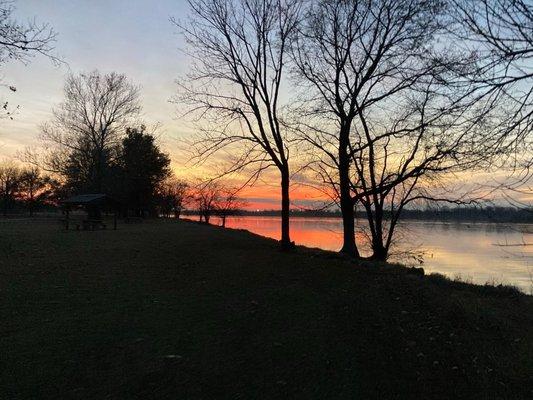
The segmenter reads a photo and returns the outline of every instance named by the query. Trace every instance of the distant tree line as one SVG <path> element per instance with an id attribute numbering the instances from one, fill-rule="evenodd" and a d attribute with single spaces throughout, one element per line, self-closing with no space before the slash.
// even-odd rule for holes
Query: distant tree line
<path id="1" fill-rule="evenodd" d="M 5 162 L 0 164 L 0 211 L 3 216 L 13 212 L 28 212 L 30 216 L 44 208 L 52 208 L 55 204 L 59 186 L 58 182 L 49 176 L 43 174 L 38 168 L 30 167 L 25 167 L 21 168 L 11 163 Z"/>
<path id="2" fill-rule="evenodd" d="M 533 214 L 532 210 L 517 207 L 490 206 L 486 207 L 433 207 L 425 209 L 408 209 L 404 211 L 404 219 L 410 219 L 449 221 L 496 222 L 527 223 L 533 223 Z"/>
<path id="3" fill-rule="evenodd" d="M 408 209 L 404 210 L 403 219 L 410 220 L 460 221 L 481 222 L 514 223 L 533 223 L 533 214 L 532 210 L 516 207 L 492 206 L 466 207 L 453 207 L 441 206 L 422 209 Z M 290 213 L 291 217 L 324 218 L 338 218 L 343 216 L 340 210 L 301 210 L 293 209 Z M 253 211 L 242 209 L 236 209 L 233 214 L 243 216 L 280 216 L 280 210 L 269 210 Z M 367 214 L 363 211 L 355 211 L 356 218 L 364 218 Z M 195 209 L 184 213 L 189 214 L 195 213 Z M 385 214 L 383 218 L 388 219 L 392 216 Z"/>

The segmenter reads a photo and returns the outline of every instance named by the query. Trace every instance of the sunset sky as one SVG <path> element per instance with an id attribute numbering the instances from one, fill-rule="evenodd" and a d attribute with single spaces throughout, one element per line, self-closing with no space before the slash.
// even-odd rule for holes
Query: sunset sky
<path id="1" fill-rule="evenodd" d="M 183 41 L 177 29 L 170 21 L 170 17 L 181 19 L 186 17 L 187 6 L 185 1 L 165 0 L 150 2 L 139 0 L 55 0 L 51 1 L 33 0 L 19 0 L 15 16 L 22 21 L 35 18 L 39 22 L 48 22 L 57 33 L 56 53 L 65 61 L 65 65 L 55 66 L 45 57 L 35 57 L 28 66 L 14 62 L 3 66 L 1 73 L 5 83 L 17 87 L 17 93 L 11 93 L 7 87 L 0 88 L 2 100 L 21 107 L 13 120 L 3 120 L 0 126 L 0 160 L 16 157 L 17 153 L 26 147 L 37 145 L 40 124 L 50 119 L 52 107 L 63 99 L 62 91 L 65 78 L 69 72 L 77 73 L 98 69 L 103 72 L 115 71 L 126 74 L 134 83 L 141 86 L 143 109 L 142 119 L 149 124 L 160 124 L 159 132 L 161 147 L 172 156 L 174 169 L 179 176 L 201 175 L 197 169 L 184 164 L 184 157 L 180 152 L 180 141 L 191 129 L 187 121 L 177 118 L 176 106 L 169 101 L 177 90 L 175 80 L 187 72 L 187 58 L 183 52 Z M 246 191 L 244 195 L 249 198 L 249 208 L 278 208 L 277 189 L 260 183 L 255 189 Z"/>
<path id="2" fill-rule="evenodd" d="M 175 79 L 185 74 L 188 67 L 188 58 L 182 51 L 184 44 L 178 30 L 170 21 L 170 17 L 185 19 L 187 11 L 186 0 L 161 0 L 153 2 L 142 0 L 18 0 L 16 14 L 19 20 L 35 19 L 39 22 L 48 22 L 57 33 L 56 52 L 66 63 L 57 67 L 44 57 L 37 57 L 27 66 L 15 62 L 3 65 L 1 73 L 6 84 L 17 87 L 17 93 L 11 93 L 7 87 L 0 87 L 1 99 L 21 108 L 12 120 L 3 120 L 0 126 L 0 160 L 16 157 L 17 152 L 28 146 L 36 146 L 40 124 L 50 119 L 52 107 L 63 99 L 62 88 L 66 76 L 69 72 L 78 73 L 98 69 L 103 72 L 114 71 L 125 74 L 142 89 L 143 112 L 142 119 L 149 124 L 159 124 L 160 142 L 163 149 L 171 155 L 177 176 L 194 177 L 202 175 L 197 168 L 184 164 L 185 158 L 180 151 L 180 141 L 192 130 L 186 120 L 177 118 L 176 105 L 169 101 L 177 90 Z M 273 171 L 253 188 L 245 190 L 243 196 L 248 198 L 250 209 L 279 209 L 277 173 Z M 317 197 L 317 193 L 304 188 L 297 188 L 293 194 L 293 200 L 302 205 Z"/>
<path id="3" fill-rule="evenodd" d="M 67 64 L 57 67 L 43 57 L 37 57 L 27 67 L 17 62 L 3 66 L 2 74 L 5 82 L 17 87 L 17 93 L 8 93 L 7 87 L 3 89 L 2 98 L 21 107 L 14 121 L 3 121 L 0 128 L 1 156 L 13 155 L 21 147 L 34 143 L 39 130 L 38 125 L 50 118 L 52 106 L 62 100 L 62 89 L 65 78 L 69 71 L 76 73 L 98 69 L 103 72 L 115 71 L 126 74 L 134 83 L 141 85 L 144 110 L 143 117 L 148 123 L 161 123 L 165 149 L 172 152 L 173 142 L 183 134 L 185 129 L 182 122 L 176 120 L 175 106 L 168 101 L 176 90 L 174 80 L 186 71 L 188 61 L 179 50 L 182 43 L 176 29 L 168 20 L 172 16 L 179 18 L 183 17 L 186 9 L 184 1 L 163 0 L 151 3 L 140 0 L 55 0 L 51 1 L 33 0 L 19 0 L 17 4 L 17 15 L 20 20 L 35 18 L 41 22 L 48 22 L 58 33 L 56 52 Z"/>

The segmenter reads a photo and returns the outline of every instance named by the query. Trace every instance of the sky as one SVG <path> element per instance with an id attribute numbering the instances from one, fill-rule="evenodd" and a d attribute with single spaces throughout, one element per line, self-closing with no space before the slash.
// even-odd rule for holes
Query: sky
<path id="1" fill-rule="evenodd" d="M 0 160 L 16 158 L 18 152 L 29 146 L 38 146 L 39 125 L 51 119 L 53 106 L 61 102 L 63 98 L 62 92 L 65 79 L 69 72 L 77 74 L 97 69 L 104 73 L 115 71 L 126 74 L 132 82 L 141 86 L 143 109 L 142 119 L 149 125 L 159 124 L 158 132 L 161 148 L 171 156 L 176 175 L 190 177 L 198 174 L 198 169 L 184 162 L 182 141 L 191 131 L 191 123 L 178 117 L 177 107 L 169 101 L 177 92 L 176 79 L 185 75 L 189 66 L 187 57 L 184 53 L 184 42 L 177 27 L 170 22 L 171 17 L 180 20 L 186 19 L 188 6 L 185 0 L 17 0 L 15 18 L 21 22 L 34 19 L 39 23 L 49 23 L 58 34 L 54 52 L 66 63 L 56 67 L 47 57 L 37 56 L 27 65 L 15 62 L 0 66 L 0 75 L 5 83 L 16 87 L 17 91 L 13 93 L 7 88 L 0 87 L 0 99 L 20 107 L 13 120 L 0 120 Z M 276 182 L 262 182 L 240 194 L 247 198 L 250 209 L 279 209 L 279 190 Z M 299 190 L 301 199 L 314 198 L 317 194 L 303 193 Z"/>
<path id="2" fill-rule="evenodd" d="M 199 171 L 185 162 L 181 142 L 192 129 L 186 120 L 178 118 L 177 107 L 169 101 L 178 92 L 175 80 L 186 73 L 189 67 L 187 57 L 183 52 L 184 42 L 176 26 L 169 21 L 171 17 L 180 20 L 186 19 L 188 6 L 185 0 L 17 0 L 15 17 L 20 21 L 33 19 L 41 23 L 49 23 L 58 34 L 54 52 L 66 63 L 56 67 L 47 57 L 37 56 L 27 65 L 15 62 L 0 66 L 0 74 L 5 84 L 16 86 L 17 90 L 14 94 L 8 88 L 0 87 L 0 100 L 21 106 L 13 120 L 0 120 L 0 160 L 12 158 L 26 147 L 38 145 L 39 126 L 52 118 L 52 107 L 62 101 L 63 84 L 68 73 L 80 73 L 97 69 L 105 73 L 113 71 L 126 74 L 132 82 L 141 86 L 143 109 L 142 119 L 149 125 L 159 124 L 160 146 L 172 157 L 174 170 L 178 176 L 192 177 Z M 250 209 L 279 209 L 279 187 L 276 174 L 272 173 L 254 187 L 243 192 L 240 196 L 247 197 Z M 302 204 L 316 198 L 317 193 L 299 189 L 292 195 Z"/>
<path id="3" fill-rule="evenodd" d="M 17 88 L 17 93 L 9 93 L 6 87 L 0 97 L 21 107 L 13 121 L 2 121 L 0 128 L 0 156 L 12 156 L 22 146 L 34 144 L 41 123 L 51 118 L 51 108 L 62 100 L 62 91 L 65 78 L 69 72 L 78 73 L 98 69 L 103 72 L 114 71 L 124 73 L 135 83 L 141 85 L 143 106 L 143 119 L 150 123 L 160 122 L 165 143 L 170 150 L 170 142 L 183 134 L 183 126 L 176 118 L 176 107 L 168 101 L 176 91 L 175 79 L 186 72 L 188 61 L 181 50 L 183 43 L 176 27 L 170 23 L 169 17 L 184 18 L 187 9 L 185 1 L 165 0 L 154 2 L 138 0 L 18 0 L 16 14 L 19 20 L 36 18 L 37 22 L 48 22 L 58 34 L 55 52 L 67 63 L 57 67 L 44 57 L 35 57 L 28 66 L 15 62 L 2 66 L 3 80 Z"/>

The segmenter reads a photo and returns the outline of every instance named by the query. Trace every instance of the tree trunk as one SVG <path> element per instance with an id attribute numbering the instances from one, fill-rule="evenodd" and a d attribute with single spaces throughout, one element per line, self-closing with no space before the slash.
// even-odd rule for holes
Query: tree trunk
<path id="1" fill-rule="evenodd" d="M 378 261 L 386 261 L 388 257 L 388 253 L 387 249 L 383 245 L 382 240 L 375 238 L 373 238 L 373 242 L 372 246 L 373 252 L 371 259 Z"/>
<path id="2" fill-rule="evenodd" d="M 289 185 L 290 181 L 288 168 L 281 171 L 281 201 L 282 205 L 281 214 L 281 239 L 280 243 L 283 250 L 288 250 L 294 247 L 294 243 L 291 242 L 290 237 L 290 204 Z"/>
<path id="3" fill-rule="evenodd" d="M 347 135 L 345 132 L 341 132 L 341 137 L 345 137 L 345 140 L 341 140 L 339 148 L 339 163 L 338 167 L 339 175 L 340 202 L 343 224 L 343 245 L 340 252 L 349 256 L 357 258 L 360 256 L 355 240 L 355 221 L 354 204 L 351 196 L 349 172 L 350 165 L 347 152 L 348 148 L 347 143 Z"/>
<path id="4" fill-rule="evenodd" d="M 386 261 L 388 254 L 388 252 L 384 245 L 383 238 L 383 210 L 380 204 L 376 204 L 374 207 L 374 222 L 375 228 L 372 234 L 372 248 L 373 252 L 372 259 L 379 261 Z"/>
<path id="5" fill-rule="evenodd" d="M 344 200 L 341 195 L 341 209 L 343 224 L 343 245 L 340 252 L 349 256 L 357 258 L 359 257 L 359 252 L 355 240 L 355 216 L 353 203 L 351 198 L 345 199 Z"/>

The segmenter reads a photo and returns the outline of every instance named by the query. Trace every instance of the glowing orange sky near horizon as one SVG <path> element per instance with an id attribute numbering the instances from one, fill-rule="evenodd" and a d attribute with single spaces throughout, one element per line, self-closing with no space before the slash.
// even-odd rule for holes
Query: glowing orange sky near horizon
<path id="1" fill-rule="evenodd" d="M 281 209 L 281 189 L 272 185 L 258 185 L 244 188 L 239 194 L 239 197 L 245 200 L 247 204 L 244 208 L 248 210 L 277 210 Z M 312 202 L 317 204 L 323 202 L 328 202 L 329 199 L 324 195 L 320 193 L 315 189 L 304 186 L 292 187 L 290 194 L 291 200 L 291 208 L 307 207 Z"/>

